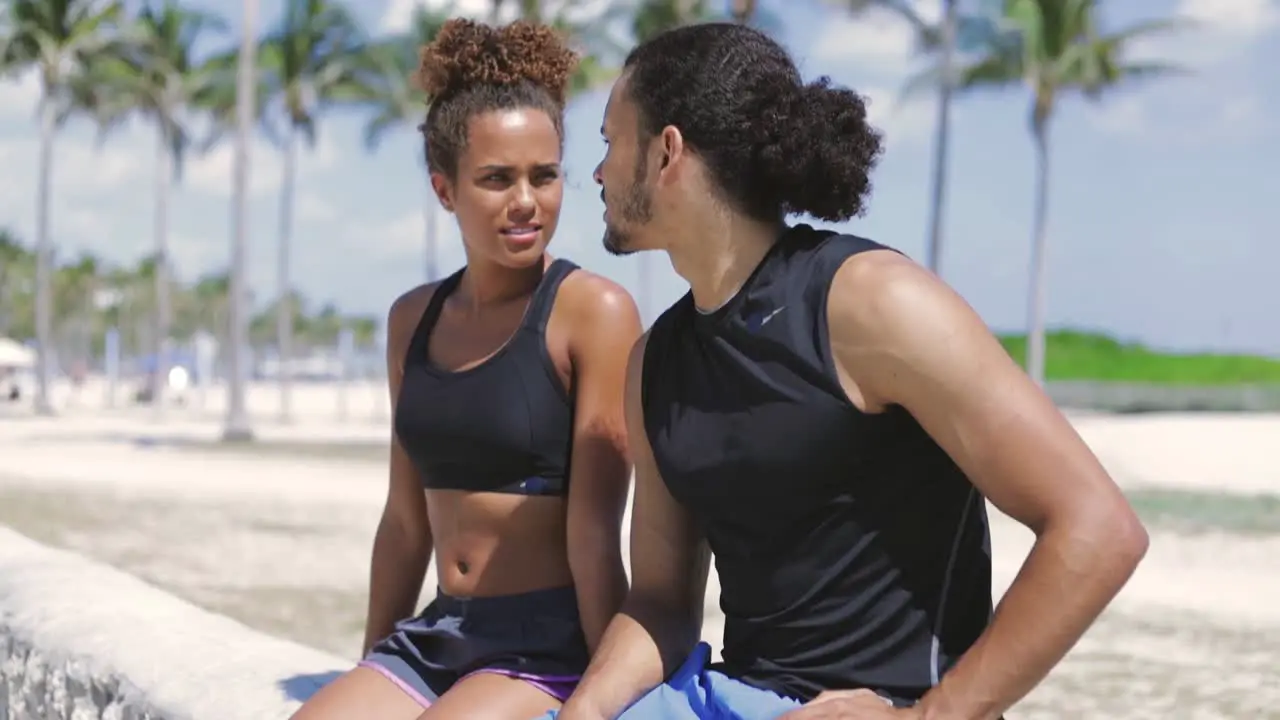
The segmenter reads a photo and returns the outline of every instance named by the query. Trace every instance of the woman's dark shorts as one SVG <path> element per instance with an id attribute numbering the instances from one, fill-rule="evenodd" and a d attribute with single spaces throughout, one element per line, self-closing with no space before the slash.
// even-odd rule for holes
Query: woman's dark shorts
<path id="1" fill-rule="evenodd" d="M 416 617 L 399 622 L 392 634 L 378 643 L 360 663 L 386 676 L 423 706 L 428 706 L 464 677 L 485 671 L 524 680 L 562 702 L 571 694 L 590 660 L 581 628 L 575 591 L 571 586 L 507 596 L 468 598 L 457 598 L 441 593 Z"/>

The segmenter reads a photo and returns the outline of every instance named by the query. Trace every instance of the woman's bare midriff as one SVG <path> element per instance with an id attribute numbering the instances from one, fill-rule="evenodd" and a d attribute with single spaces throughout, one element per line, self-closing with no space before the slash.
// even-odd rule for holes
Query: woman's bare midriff
<path id="1" fill-rule="evenodd" d="M 444 593 L 459 597 L 479 597 L 515 594 L 572 585 L 566 545 L 566 505 L 563 498 L 499 493 L 478 493 L 453 490 L 427 490 L 427 501 L 439 586 Z"/>

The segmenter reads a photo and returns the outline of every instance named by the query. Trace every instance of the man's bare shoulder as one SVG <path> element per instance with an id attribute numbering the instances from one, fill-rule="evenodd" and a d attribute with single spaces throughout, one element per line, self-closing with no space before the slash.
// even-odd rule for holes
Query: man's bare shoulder
<path id="1" fill-rule="evenodd" d="M 958 333 L 988 333 L 987 328 L 963 297 L 930 271 L 904 255 L 887 250 L 860 253 L 845 260 L 833 278 L 828 296 L 827 311 L 833 341 L 865 343 L 920 341 L 944 341 Z"/>

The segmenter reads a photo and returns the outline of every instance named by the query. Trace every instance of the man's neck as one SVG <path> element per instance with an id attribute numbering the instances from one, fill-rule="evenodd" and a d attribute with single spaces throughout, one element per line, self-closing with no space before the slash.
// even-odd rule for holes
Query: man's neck
<path id="1" fill-rule="evenodd" d="M 764 223 L 736 213 L 721 211 L 703 220 L 686 225 L 687 231 L 680 240 L 669 244 L 668 251 L 674 270 L 689 283 L 696 307 L 703 311 L 714 311 L 729 301 L 742 288 L 784 229 L 782 223 Z"/>

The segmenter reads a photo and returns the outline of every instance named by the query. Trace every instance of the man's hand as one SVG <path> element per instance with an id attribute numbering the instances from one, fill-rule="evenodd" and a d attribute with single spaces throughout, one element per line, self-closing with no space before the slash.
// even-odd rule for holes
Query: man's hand
<path id="1" fill-rule="evenodd" d="M 859 689 L 842 691 L 826 691 L 802 707 L 784 714 L 779 720 L 918 720 L 921 716 L 919 712 L 912 708 L 896 708 L 886 699 L 870 690 Z"/>

